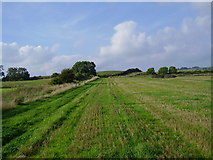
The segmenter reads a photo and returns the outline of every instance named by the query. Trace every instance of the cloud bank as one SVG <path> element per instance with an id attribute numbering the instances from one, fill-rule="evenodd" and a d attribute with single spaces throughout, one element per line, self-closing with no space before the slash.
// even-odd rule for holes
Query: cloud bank
<path id="1" fill-rule="evenodd" d="M 26 67 L 29 71 L 31 75 L 49 75 L 55 72 L 59 72 L 65 68 L 70 68 L 76 61 L 83 60 L 90 60 L 95 62 L 97 66 L 97 70 L 124 70 L 133 67 L 137 67 L 145 71 L 151 67 L 155 67 L 156 71 L 160 67 L 173 65 L 177 67 L 188 66 L 211 66 L 211 26 L 210 3 L 200 4 L 195 3 L 192 7 L 199 13 L 199 16 L 191 18 L 185 18 L 180 25 L 176 27 L 168 26 L 160 29 L 154 33 L 148 34 L 144 31 L 139 29 L 137 22 L 131 20 L 122 22 L 114 27 L 114 33 L 110 39 L 109 45 L 103 46 L 100 47 L 99 53 L 94 54 L 89 56 L 85 56 L 80 54 L 69 55 L 65 55 L 58 53 L 59 44 L 56 44 L 50 47 L 40 46 L 31 46 L 29 45 L 21 46 L 17 43 L 7 43 L 1 42 L 0 46 L 2 49 L 2 58 L 1 60 L 5 68 L 10 67 Z M 74 47 L 87 42 L 80 41 L 72 46 Z"/>
<path id="2" fill-rule="evenodd" d="M 55 72 L 59 72 L 63 69 L 72 67 L 73 64 L 77 61 L 81 59 L 81 55 L 62 55 L 58 56 L 56 53 L 59 46 L 58 44 L 53 45 L 51 48 L 40 46 L 27 46 L 29 45 L 23 46 L 19 46 L 16 42 L 8 44 L 6 43 L 0 43 L 0 47 L 2 48 L 2 57 L 1 61 L 3 62 L 4 68 L 13 67 L 26 67 L 32 76 L 33 75 L 50 75 Z"/>
<path id="3" fill-rule="evenodd" d="M 195 18 L 185 18 L 182 23 L 178 28 L 170 27 L 169 26 L 159 30 L 153 35 L 146 35 L 146 33 L 142 31 L 137 31 L 137 23 L 133 21 L 127 21 L 119 24 L 114 27 L 115 32 L 111 39 L 110 45 L 101 47 L 100 52 L 94 60 L 96 61 L 101 70 L 126 69 L 130 67 L 138 67 L 144 69 L 146 69 L 150 67 L 154 67 L 158 68 L 163 66 L 167 66 L 174 65 L 179 67 L 184 66 L 191 66 L 195 65 L 204 66 L 211 66 L 210 58 L 211 60 L 211 35 L 210 16 L 204 15 L 206 16 L 198 16 Z"/>

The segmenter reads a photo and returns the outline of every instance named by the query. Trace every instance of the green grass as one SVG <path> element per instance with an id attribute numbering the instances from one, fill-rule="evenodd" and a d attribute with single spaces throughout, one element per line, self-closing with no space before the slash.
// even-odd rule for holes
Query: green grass
<path id="1" fill-rule="evenodd" d="M 80 84 L 74 84 L 74 83 L 58 85 L 49 85 L 50 79 L 41 79 L 41 80 L 21 81 L 16 81 L 2 82 L 2 87 L 4 88 L 0 88 L 0 93 L 2 93 L 2 110 L 4 111 L 8 109 L 14 108 L 16 104 L 15 101 L 16 99 L 20 97 L 24 97 L 24 103 L 31 101 L 34 101 L 38 99 L 53 95 L 61 92 L 71 88 Z"/>
<path id="2" fill-rule="evenodd" d="M 5 87 L 10 87 L 14 88 L 12 87 L 23 86 L 28 86 L 43 85 L 47 85 L 50 81 L 50 79 L 43 79 L 39 80 L 35 80 L 21 81 L 8 81 L 2 82 L 2 86 Z"/>
<path id="3" fill-rule="evenodd" d="M 0 88 L 0 92 L 4 92 L 13 91 L 17 89 L 18 88 Z"/>
<path id="4" fill-rule="evenodd" d="M 0 91 L 2 94 L 2 109 L 4 110 L 9 109 L 15 106 L 15 99 L 21 96 L 24 96 L 26 101 L 28 101 L 33 98 L 47 94 L 48 91 L 53 90 L 53 87 L 49 85 L 50 79 L 43 79 L 41 80 L 22 81 L 14 81 L 2 82 L 2 87 L 4 87 L 0 89 Z"/>
<path id="5" fill-rule="evenodd" d="M 106 75 L 112 75 L 117 74 L 122 72 L 124 71 L 99 71 L 98 70 L 97 75 L 101 76 Z"/>
<path id="6" fill-rule="evenodd" d="M 194 76 L 178 77 L 174 79 L 155 79 L 148 76 L 137 77 L 121 77 L 96 80 L 83 86 L 71 89 L 67 91 L 51 97 L 28 103 L 3 113 L 3 157 L 18 158 L 30 157 L 35 158 L 190 158 L 211 158 L 211 80 L 211 76 Z"/>

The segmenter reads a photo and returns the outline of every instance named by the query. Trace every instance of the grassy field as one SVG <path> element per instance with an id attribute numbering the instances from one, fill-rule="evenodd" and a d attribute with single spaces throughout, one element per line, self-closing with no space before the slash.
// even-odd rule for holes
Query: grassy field
<path id="1" fill-rule="evenodd" d="M 58 85 L 49 85 L 50 79 L 42 79 L 40 80 L 18 81 L 14 81 L 2 82 L 2 87 L 4 88 L 0 88 L 0 91 L 3 101 L 1 102 L 0 103 L 2 103 L 2 107 L 3 111 L 9 109 L 14 108 L 16 104 L 15 101 L 18 98 L 23 96 L 24 98 L 24 103 L 37 100 L 42 98 L 51 96 L 65 91 L 71 88 L 84 84 L 87 81 L 83 81 L 78 83 L 73 83 Z"/>
<path id="2" fill-rule="evenodd" d="M 122 72 L 124 71 L 98 71 L 97 74 L 99 76 L 107 75 L 105 76 L 109 75 L 112 75 L 117 74 Z"/>
<path id="3" fill-rule="evenodd" d="M 192 157 L 197 158 L 207 158 L 211 157 L 211 85 L 212 80 L 210 76 L 191 76 L 179 77 L 172 79 L 156 79 L 145 76 L 139 77 L 122 77 L 102 79 L 97 80 L 80 87 L 70 89 L 65 92 L 19 106 L 14 109 L 8 110 L 3 113 L 3 157 L 15 157 L 54 158 L 58 157 L 63 158 L 86 158 L 90 157 L 107 158 L 184 158 Z"/>
<path id="4" fill-rule="evenodd" d="M 25 101 L 29 100 L 34 97 L 43 95 L 49 91 L 51 87 L 50 86 L 48 83 L 50 82 L 50 79 L 44 79 L 40 80 L 22 81 L 14 81 L 2 82 L 2 87 L 4 88 L 0 88 L 0 92 L 2 93 L 2 97 L 3 101 L 1 102 L 2 104 L 2 108 L 3 110 L 11 108 L 15 106 L 15 99 L 21 96 L 25 96 Z"/>

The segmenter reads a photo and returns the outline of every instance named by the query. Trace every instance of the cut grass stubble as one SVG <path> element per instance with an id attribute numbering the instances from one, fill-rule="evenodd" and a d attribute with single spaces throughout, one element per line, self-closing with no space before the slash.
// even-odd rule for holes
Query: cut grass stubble
<path id="1" fill-rule="evenodd" d="M 20 108 L 9 111 L 3 114 L 3 145 L 3 156 L 5 157 L 64 158 L 147 158 L 186 158 L 190 157 L 197 158 L 206 158 L 211 157 L 210 136 L 211 127 L 210 126 L 210 107 L 203 107 L 203 105 L 208 106 L 210 102 L 209 84 L 206 77 L 189 77 L 195 81 L 185 83 L 186 77 L 165 80 L 159 79 L 152 79 L 140 77 L 125 77 L 119 78 L 100 79 L 83 86 L 76 88 L 43 100 L 32 102 L 27 105 Z M 190 98 L 191 106 L 183 100 Z M 197 101 L 198 95 L 206 95 L 200 96 Z M 24 132 L 20 132 L 21 127 Z"/>

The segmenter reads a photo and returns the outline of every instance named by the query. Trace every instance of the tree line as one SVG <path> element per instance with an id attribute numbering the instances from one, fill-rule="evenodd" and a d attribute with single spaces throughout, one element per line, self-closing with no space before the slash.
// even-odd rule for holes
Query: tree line
<path id="1" fill-rule="evenodd" d="M 92 76 L 96 76 L 96 72 L 95 68 L 96 66 L 94 62 L 86 61 L 77 61 L 72 67 L 72 68 L 63 69 L 60 73 L 53 73 L 50 78 L 52 78 L 50 83 L 54 85 L 57 84 L 70 83 L 72 82 L 85 80 L 91 78 Z M 33 80 L 40 79 L 43 77 L 39 76 L 30 77 L 30 75 L 26 68 L 18 67 L 20 68 L 12 67 L 8 68 L 6 77 L 5 75 L 3 65 L 0 65 L 0 76 L 2 79 L 2 81 L 14 81 L 29 80 Z M 157 72 L 156 72 L 154 68 L 148 68 L 145 74 L 151 75 L 155 78 L 162 78 L 169 75 L 176 74 L 178 69 L 174 66 L 170 66 L 169 68 L 167 67 L 163 67 L 159 68 Z M 126 75 L 135 72 L 142 72 L 140 69 L 136 68 L 132 68 L 127 70 L 120 73 L 106 76 L 102 76 L 100 77 L 119 76 Z M 51 76 L 45 76 L 48 78 Z"/>
<path id="2" fill-rule="evenodd" d="M 176 74 L 177 72 L 177 71 L 176 67 L 172 66 L 168 67 L 170 68 L 166 67 L 163 67 L 159 68 L 158 72 L 156 73 L 154 69 L 155 68 L 150 68 L 145 72 L 148 74 L 154 75 L 158 73 L 159 75 L 172 74 Z"/>
<path id="3" fill-rule="evenodd" d="M 92 77 L 92 76 L 96 76 L 96 72 L 95 68 L 96 66 L 94 62 L 84 61 L 79 61 L 74 64 L 72 68 L 63 69 L 60 74 L 58 73 L 53 73 L 51 77 L 54 78 L 51 80 L 51 84 L 57 84 L 70 83 L 76 81 L 80 81 L 88 79 Z"/>
<path id="4" fill-rule="evenodd" d="M 4 73 L 3 65 L 0 65 L 0 71 L 2 79 L 2 81 L 17 81 L 28 80 L 30 79 L 30 75 L 26 68 L 20 67 L 19 68 L 13 67 L 8 68 L 6 77 Z"/>
<path id="5" fill-rule="evenodd" d="M 63 69 L 61 72 L 62 73 L 53 73 L 51 77 L 52 78 L 50 83 L 53 84 L 57 84 L 70 83 L 76 81 L 80 81 L 88 79 L 96 75 L 96 71 L 95 68 L 96 66 L 94 62 L 84 61 L 78 61 L 80 62 L 76 62 L 72 67 L 72 68 Z M 3 65 L 0 65 L 0 75 L 2 79 L 2 81 L 13 81 L 32 80 L 41 79 L 41 76 L 38 77 L 34 76 L 35 77 L 30 77 L 30 73 L 28 72 L 26 68 L 18 67 L 20 68 L 12 67 L 8 68 L 6 77 L 5 75 Z"/>

